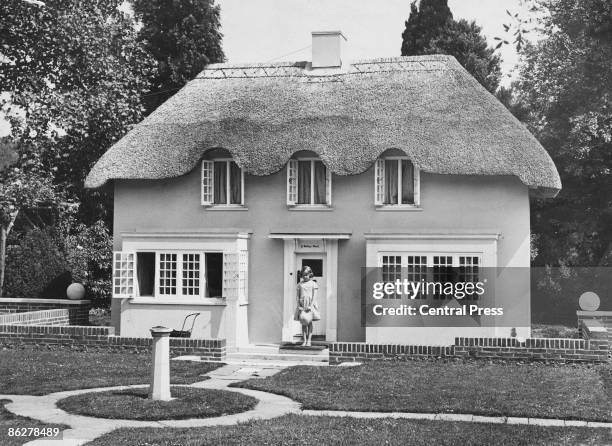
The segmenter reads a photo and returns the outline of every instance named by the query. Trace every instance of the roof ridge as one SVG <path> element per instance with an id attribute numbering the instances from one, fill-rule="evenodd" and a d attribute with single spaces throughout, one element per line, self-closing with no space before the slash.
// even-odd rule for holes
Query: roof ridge
<path id="1" fill-rule="evenodd" d="M 425 55 L 423 56 L 403 56 L 368 59 L 361 59 L 346 62 L 346 68 L 318 70 L 308 70 L 309 62 L 290 62 L 243 64 L 214 64 L 210 65 L 197 75 L 195 79 L 255 78 L 264 77 L 274 77 L 335 78 L 349 74 L 404 71 L 437 71 L 447 69 L 447 64 L 455 59 L 451 56 L 445 55 Z"/>

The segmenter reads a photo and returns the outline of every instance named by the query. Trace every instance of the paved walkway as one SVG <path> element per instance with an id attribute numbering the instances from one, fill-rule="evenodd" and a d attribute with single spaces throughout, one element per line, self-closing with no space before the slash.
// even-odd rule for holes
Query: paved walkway
<path id="1" fill-rule="evenodd" d="M 259 402 L 254 409 L 242 413 L 218 417 L 197 419 L 154 421 L 142 421 L 105 419 L 69 414 L 56 407 L 57 401 L 70 396 L 84 393 L 126 389 L 136 387 L 147 387 L 145 385 L 109 387 L 58 392 L 42 396 L 16 395 L 0 395 L 0 399 L 7 399 L 13 401 L 5 406 L 10 412 L 47 423 L 66 424 L 72 428 L 63 431 L 62 445 L 75 446 L 84 444 L 115 429 L 126 427 L 146 427 L 153 428 L 176 427 L 197 427 L 231 425 L 252 420 L 274 418 L 291 413 L 314 416 L 328 416 L 366 418 L 424 419 L 429 420 L 549 426 L 571 426 L 612 429 L 612 423 L 608 423 L 534 418 L 477 416 L 468 414 L 446 414 L 395 412 L 367 412 L 312 410 L 301 410 L 300 404 L 286 397 L 265 392 L 247 389 L 226 387 L 231 383 L 245 380 L 250 378 L 271 376 L 285 367 L 278 364 L 267 366 L 243 366 L 235 364 L 224 366 L 208 373 L 210 379 L 189 385 L 199 388 L 221 389 L 240 393 L 257 398 Z M 43 445 L 58 446 L 57 440 L 46 440 L 38 439 L 25 444 L 38 446 Z"/>

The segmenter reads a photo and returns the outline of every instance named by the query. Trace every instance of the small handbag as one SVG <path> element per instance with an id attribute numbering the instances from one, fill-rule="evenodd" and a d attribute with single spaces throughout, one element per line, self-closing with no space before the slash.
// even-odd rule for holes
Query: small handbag
<path id="1" fill-rule="evenodd" d="M 319 309 L 314 306 L 311 307 L 311 308 L 313 315 L 313 321 L 317 321 L 321 320 L 321 315 Z"/>
<path id="2" fill-rule="evenodd" d="M 299 320 L 303 327 L 304 326 L 309 325 L 313 320 L 313 311 L 306 310 L 301 312 L 299 316 Z"/>

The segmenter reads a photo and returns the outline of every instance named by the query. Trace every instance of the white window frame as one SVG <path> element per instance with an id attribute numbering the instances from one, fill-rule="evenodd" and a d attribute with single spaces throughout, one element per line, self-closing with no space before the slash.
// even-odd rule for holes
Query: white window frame
<path id="1" fill-rule="evenodd" d="M 420 209 L 420 171 L 413 162 L 414 184 L 414 203 L 410 204 L 402 204 L 402 179 L 401 160 L 412 161 L 406 156 L 385 156 L 377 159 L 375 166 L 374 195 L 375 206 L 381 210 L 411 210 Z M 386 166 L 384 162 L 388 160 L 398 160 L 398 192 L 398 204 L 384 204 L 385 189 L 384 191 L 385 184 Z M 379 189 L 379 181 L 381 184 L 382 190 Z M 382 178 L 380 178 L 380 170 L 382 170 Z"/>
<path id="2" fill-rule="evenodd" d="M 383 260 L 384 256 L 400 256 L 400 270 L 401 280 L 408 279 L 406 275 L 409 267 L 407 260 L 407 258 L 411 256 L 416 257 L 426 257 L 426 264 L 424 265 L 427 269 L 427 273 L 431 272 L 434 267 L 439 266 L 434 264 L 434 257 L 451 257 L 453 262 L 449 265 L 442 265 L 453 268 L 458 268 L 461 266 L 459 260 L 460 257 L 478 257 L 478 267 L 482 268 L 483 252 L 421 252 L 393 251 L 378 251 L 378 264 L 382 274 Z M 432 281 L 435 279 L 428 274 L 427 280 Z"/>
<path id="3" fill-rule="evenodd" d="M 185 301 L 191 299 L 205 302 L 208 301 L 217 301 L 220 297 L 224 298 L 227 296 L 221 296 L 205 297 L 204 292 L 208 278 L 206 276 L 206 254 L 213 253 L 225 254 L 223 250 L 187 250 L 159 249 L 145 249 L 134 250 L 134 294 L 134 298 L 167 300 L 172 299 Z M 137 273 L 138 269 L 137 258 L 137 254 L 142 252 L 155 253 L 155 263 L 153 295 L 140 295 Z M 200 254 L 199 294 L 182 294 L 183 282 L 183 256 L 188 254 Z M 160 254 L 177 254 L 176 283 L 177 294 L 162 294 L 160 291 Z M 222 270 L 221 284 L 223 281 L 225 272 Z"/>
<path id="4" fill-rule="evenodd" d="M 287 165 L 287 205 L 291 208 L 295 209 L 304 208 L 310 209 L 315 208 L 320 208 L 329 209 L 332 205 L 332 177 L 331 172 L 327 165 L 318 157 L 301 157 L 297 158 L 292 158 Z M 310 203 L 298 203 L 299 177 L 298 161 L 311 161 L 311 166 L 310 173 L 311 177 L 310 182 Z M 326 170 L 326 180 L 325 191 L 326 203 L 314 203 L 314 186 L 315 172 L 314 163 L 318 161 L 322 163 Z M 295 184 L 291 184 L 291 174 L 295 175 Z M 290 164 L 293 161 L 295 165 Z"/>
<path id="5" fill-rule="evenodd" d="M 202 160 L 201 177 L 201 202 L 202 206 L 221 209 L 226 208 L 235 208 L 239 209 L 245 207 L 244 192 L 244 170 L 242 167 L 238 166 L 240 170 L 241 192 L 241 196 L 240 203 L 230 203 L 231 192 L 230 163 L 236 161 L 231 158 L 225 157 L 219 157 L 208 160 Z M 223 161 L 226 165 L 226 203 L 214 203 L 214 163 L 218 163 Z M 207 185 L 204 183 L 205 179 L 211 182 Z M 206 164 L 210 162 L 210 166 Z"/>

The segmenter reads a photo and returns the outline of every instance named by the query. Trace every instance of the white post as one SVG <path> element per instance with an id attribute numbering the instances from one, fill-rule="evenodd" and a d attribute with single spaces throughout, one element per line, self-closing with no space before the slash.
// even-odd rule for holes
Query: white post
<path id="1" fill-rule="evenodd" d="M 157 326 L 150 329 L 153 339 L 153 346 L 152 351 L 153 359 L 149 397 L 154 400 L 168 401 L 172 399 L 170 392 L 170 380 L 169 337 L 172 329 L 160 326 Z"/>

